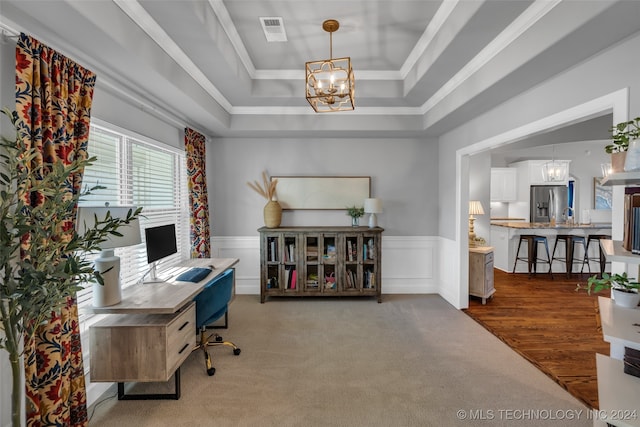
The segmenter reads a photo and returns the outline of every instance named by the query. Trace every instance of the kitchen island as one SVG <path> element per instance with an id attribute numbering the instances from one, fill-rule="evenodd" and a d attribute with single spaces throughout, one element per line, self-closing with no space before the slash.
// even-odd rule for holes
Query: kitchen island
<path id="1" fill-rule="evenodd" d="M 546 236 L 548 240 L 550 255 L 552 253 L 557 234 L 569 234 L 586 237 L 590 234 L 611 234 L 611 223 L 597 223 L 583 224 L 559 222 L 553 225 L 549 223 L 534 223 L 518 221 L 491 221 L 491 244 L 494 248 L 494 267 L 507 272 L 512 272 L 520 235 L 525 234 L 534 234 Z M 565 266 L 563 262 L 553 262 L 553 272 L 565 273 Z M 564 244 L 559 244 L 556 250 L 556 257 L 565 257 L 565 249 Z M 527 263 L 519 262 L 515 272 L 527 273 Z M 589 249 L 590 256 L 596 256 L 599 250 L 598 246 L 592 244 Z M 578 246 L 573 258 L 580 258 L 584 256 L 582 249 Z M 521 256 L 526 256 L 527 247 L 521 247 Z M 573 271 L 580 271 L 581 265 L 576 263 Z M 544 254 L 538 257 L 544 258 Z"/>

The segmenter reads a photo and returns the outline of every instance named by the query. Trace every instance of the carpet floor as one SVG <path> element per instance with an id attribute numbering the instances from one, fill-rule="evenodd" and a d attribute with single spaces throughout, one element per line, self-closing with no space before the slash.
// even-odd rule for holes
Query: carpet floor
<path id="1" fill-rule="evenodd" d="M 588 276 L 575 274 L 568 278 L 562 274 L 554 274 L 553 280 L 546 274 L 540 274 L 529 279 L 527 274 L 509 274 L 496 269 L 494 275 L 496 294 L 483 306 L 479 299 L 472 298 L 466 313 L 555 381 L 575 397 L 591 408 L 598 408 L 597 376 L 595 353 L 609 355 L 609 344 L 604 342 L 599 320 L 597 295 L 587 295 L 584 291 L 576 292 L 577 283 L 585 284 Z M 608 292 L 599 293 L 608 297 Z"/>
<path id="2" fill-rule="evenodd" d="M 472 319 L 436 295 L 384 295 L 380 305 L 374 298 L 271 298 L 262 305 L 257 295 L 238 295 L 230 308 L 229 328 L 222 335 L 242 348 L 242 353 L 236 357 L 228 347 L 213 349 L 216 372 L 212 378 L 206 375 L 202 353 L 193 352 L 182 366 L 182 397 L 178 400 L 152 401 L 117 401 L 114 386 L 90 410 L 92 427 L 151 426 L 321 426 L 369 427 L 404 426 L 575 426 L 585 427 L 593 425 L 588 408 Z M 141 391 L 143 385 L 164 392 L 165 384 L 134 384 L 132 392 Z"/>

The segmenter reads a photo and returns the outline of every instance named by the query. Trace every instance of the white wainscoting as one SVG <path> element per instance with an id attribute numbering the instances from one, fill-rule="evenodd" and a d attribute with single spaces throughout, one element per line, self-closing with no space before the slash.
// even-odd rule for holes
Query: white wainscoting
<path id="1" fill-rule="evenodd" d="M 382 243 L 382 294 L 419 294 L 440 293 L 438 274 L 440 264 L 438 255 L 441 251 L 440 237 L 422 236 L 383 236 Z M 241 236 L 239 237 L 212 237 L 212 256 L 223 258 L 237 258 L 241 261 L 236 266 L 236 294 L 260 294 L 260 257 L 259 236 L 251 237 Z"/>

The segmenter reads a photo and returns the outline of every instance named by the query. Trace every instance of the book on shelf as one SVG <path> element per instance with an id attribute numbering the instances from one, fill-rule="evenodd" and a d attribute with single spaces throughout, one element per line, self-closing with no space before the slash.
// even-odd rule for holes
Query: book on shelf
<path id="1" fill-rule="evenodd" d="M 274 238 L 271 238 L 269 242 L 269 258 L 271 262 L 275 262 L 277 261 L 276 250 L 276 242 Z"/>
<path id="2" fill-rule="evenodd" d="M 289 256 L 289 261 L 291 262 L 295 262 L 295 245 L 293 244 L 289 244 L 288 248 Z"/>
<path id="3" fill-rule="evenodd" d="M 289 288 L 290 284 L 290 270 L 289 268 L 285 268 L 284 275 L 284 287 L 285 289 Z"/>
<path id="4" fill-rule="evenodd" d="M 295 289 L 296 283 L 296 275 L 297 275 L 296 271 L 295 266 L 286 266 L 285 268 L 284 283 L 285 283 L 284 288 L 287 289 Z"/>
<path id="5" fill-rule="evenodd" d="M 351 240 L 348 240 L 347 243 L 347 258 L 350 262 L 354 261 L 353 254 L 353 244 Z"/>
<path id="6" fill-rule="evenodd" d="M 346 278 L 347 288 L 353 288 L 352 272 L 349 269 L 346 273 Z"/>
<path id="7" fill-rule="evenodd" d="M 633 233 L 631 247 L 631 252 L 635 254 L 640 254 L 640 207 L 633 207 L 632 210 L 633 221 L 634 226 L 632 229 Z"/>
<path id="8" fill-rule="evenodd" d="M 633 252 L 634 241 L 634 237 L 636 233 L 636 229 L 640 227 L 640 221 L 635 220 L 633 210 L 636 208 L 640 207 L 640 187 L 626 187 L 625 191 L 623 207 L 623 236 L 622 245 L 624 249 Z"/>

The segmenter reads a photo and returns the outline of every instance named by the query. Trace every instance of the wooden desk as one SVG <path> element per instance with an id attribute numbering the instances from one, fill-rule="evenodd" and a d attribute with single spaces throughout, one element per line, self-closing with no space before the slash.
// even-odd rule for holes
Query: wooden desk
<path id="1" fill-rule="evenodd" d="M 93 307 L 92 312 L 111 315 L 90 327 L 90 378 L 92 382 L 118 382 L 118 399 L 123 400 L 162 399 L 180 399 L 180 366 L 195 347 L 196 337 L 195 305 L 192 299 L 209 283 L 240 261 L 230 258 L 226 259 L 193 259 L 185 262 L 179 267 L 166 270 L 158 276 L 167 282 L 139 284 L 124 288 L 121 303 L 106 307 Z M 165 382 L 175 375 L 175 394 L 139 394 L 127 395 L 124 391 L 124 382 Z M 195 267 L 205 267 L 211 264 L 215 267 L 209 275 L 198 283 L 179 282 L 174 279 L 182 272 Z"/>
<path id="2" fill-rule="evenodd" d="M 217 259 L 205 258 L 201 259 L 191 259 L 174 268 L 170 268 L 157 275 L 166 282 L 136 284 L 123 289 L 121 303 L 104 307 L 90 307 L 91 312 L 98 314 L 140 314 L 144 313 L 161 314 L 168 314 L 175 313 L 191 301 L 202 290 L 203 286 L 228 269 L 237 264 L 240 260 L 233 258 L 222 258 Z M 175 281 L 175 278 L 183 271 L 196 267 L 207 267 L 213 264 L 215 268 L 205 279 L 196 283 Z"/>

